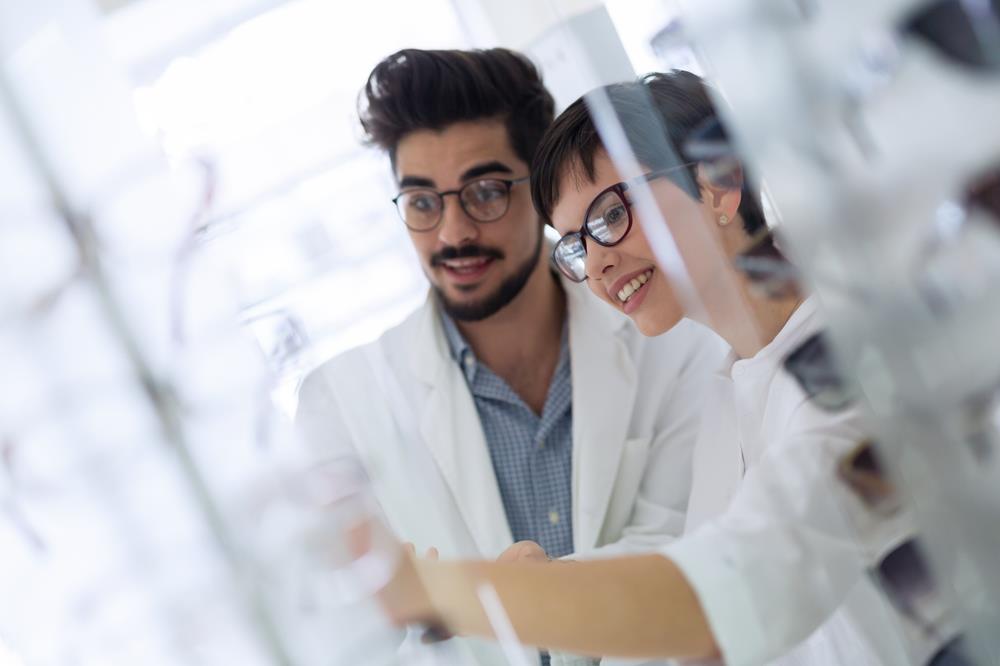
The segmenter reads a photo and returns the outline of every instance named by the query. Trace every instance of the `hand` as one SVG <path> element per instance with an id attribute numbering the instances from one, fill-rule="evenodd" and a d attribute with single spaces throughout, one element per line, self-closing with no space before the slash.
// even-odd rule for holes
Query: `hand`
<path id="1" fill-rule="evenodd" d="M 437 624 L 432 624 L 423 631 L 420 639 L 422 644 L 431 644 L 445 641 L 454 637 L 443 625 Z M 439 551 L 434 547 L 430 547 L 425 554 L 425 559 L 431 561 L 439 561 Z M 416 549 L 414 544 L 410 543 L 405 543 L 404 547 L 408 555 L 412 558 L 416 558 Z"/>
<path id="2" fill-rule="evenodd" d="M 438 627 L 443 624 L 435 609 L 420 577 L 413 544 L 401 544 L 392 540 L 391 546 L 383 545 L 379 550 L 395 550 L 387 553 L 373 553 L 373 542 L 383 543 L 388 540 L 375 537 L 375 531 L 386 529 L 377 520 L 368 520 L 349 530 L 346 535 L 351 554 L 357 560 L 374 555 L 380 555 L 395 560 L 395 569 L 386 583 L 375 590 L 375 596 L 390 619 L 395 625 L 422 624 L 432 627 Z M 437 549 L 431 548 L 428 552 L 428 559 L 436 560 L 438 556 Z"/>
<path id="3" fill-rule="evenodd" d="M 516 562 L 547 562 L 551 560 L 540 545 L 532 541 L 525 540 L 517 542 L 508 548 L 497 558 L 497 562 L 503 562 L 507 563 Z"/>
<path id="4" fill-rule="evenodd" d="M 435 547 L 431 547 L 425 552 L 424 559 L 433 561 L 437 561 L 440 559 L 439 552 Z M 408 542 L 404 544 L 404 548 L 409 556 L 412 558 L 417 558 L 415 544 Z"/>

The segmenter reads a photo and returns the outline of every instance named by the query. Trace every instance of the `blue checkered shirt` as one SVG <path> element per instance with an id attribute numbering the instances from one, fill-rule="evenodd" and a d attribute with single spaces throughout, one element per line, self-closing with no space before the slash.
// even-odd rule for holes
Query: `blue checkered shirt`
<path id="1" fill-rule="evenodd" d="M 489 451 L 509 526 L 515 541 L 532 540 L 540 544 L 551 558 L 573 553 L 572 510 L 572 389 L 567 326 L 563 328 L 559 361 L 551 381 L 543 410 L 540 417 L 494 372 L 478 361 L 452 320 L 442 314 L 445 332 L 452 355 L 463 371 L 474 399 Z"/>

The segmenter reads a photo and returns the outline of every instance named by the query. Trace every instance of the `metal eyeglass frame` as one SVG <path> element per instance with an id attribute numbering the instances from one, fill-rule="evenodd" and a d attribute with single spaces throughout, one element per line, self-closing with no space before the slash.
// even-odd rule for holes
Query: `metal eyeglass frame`
<path id="1" fill-rule="evenodd" d="M 510 193 L 513 186 L 528 181 L 531 176 L 525 176 L 514 179 L 488 178 L 480 178 L 466 183 L 459 188 L 440 192 L 429 188 L 415 188 L 400 192 L 391 200 L 400 218 L 406 227 L 412 231 L 420 233 L 433 231 L 439 227 L 444 217 L 444 196 L 455 195 L 464 213 L 477 223 L 489 223 L 498 220 L 508 212 L 510 203 Z M 462 192 L 473 186 L 485 182 L 502 183 L 506 189 L 506 200 L 504 210 L 492 219 L 480 219 L 468 209 L 462 197 Z M 438 217 L 434 224 L 428 227 L 415 228 L 408 224 L 403 211 L 399 209 L 398 200 L 403 196 L 418 191 L 433 193 L 440 202 Z"/>

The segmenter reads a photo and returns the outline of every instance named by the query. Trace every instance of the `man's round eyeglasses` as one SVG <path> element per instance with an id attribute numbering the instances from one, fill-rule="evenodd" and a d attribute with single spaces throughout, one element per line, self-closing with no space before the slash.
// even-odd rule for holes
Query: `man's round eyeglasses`
<path id="1" fill-rule="evenodd" d="M 458 189 L 439 192 L 429 188 L 415 188 L 402 191 L 392 200 L 402 221 L 411 231 L 422 232 L 431 231 L 437 227 L 443 218 L 445 196 L 456 195 L 461 208 L 469 217 L 478 222 L 493 222 L 504 216 L 509 208 L 511 188 L 515 185 L 530 180 L 526 177 L 511 179 L 485 178 L 468 182 Z"/>

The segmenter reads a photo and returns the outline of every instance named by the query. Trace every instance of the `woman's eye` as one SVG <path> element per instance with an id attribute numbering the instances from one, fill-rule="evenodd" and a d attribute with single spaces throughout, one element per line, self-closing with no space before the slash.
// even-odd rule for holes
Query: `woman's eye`
<path id="1" fill-rule="evenodd" d="M 605 211 L 603 217 L 605 221 L 610 227 L 627 221 L 627 212 L 624 206 L 619 204 L 612 207 Z"/>

